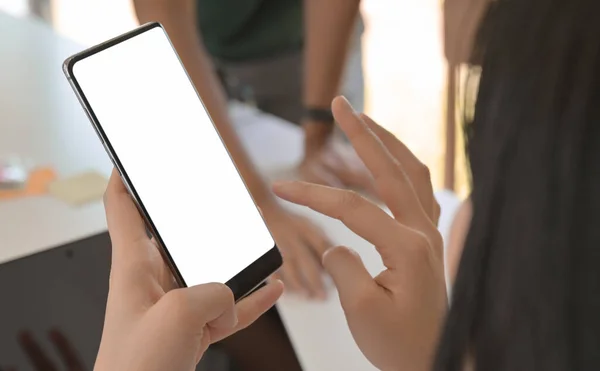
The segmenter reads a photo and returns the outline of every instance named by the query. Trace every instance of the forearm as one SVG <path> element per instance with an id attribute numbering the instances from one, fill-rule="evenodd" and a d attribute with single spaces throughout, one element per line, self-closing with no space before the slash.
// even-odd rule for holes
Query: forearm
<path id="1" fill-rule="evenodd" d="M 195 17 L 194 1 L 188 0 L 154 0 L 134 0 L 135 9 L 140 23 L 155 21 L 160 22 L 166 30 L 189 75 L 211 116 L 219 132 L 256 202 L 263 208 L 274 201 L 272 194 L 254 167 L 243 147 L 233 127 L 229 117 L 227 106 L 227 98 L 214 70 L 211 60 L 204 48 L 196 26 Z"/>
<path id="2" fill-rule="evenodd" d="M 329 108 L 334 97 L 339 94 L 339 89 L 344 69 L 350 38 L 355 26 L 358 14 L 360 0 L 304 0 L 305 28 L 305 72 L 303 98 L 304 107 Z M 331 125 L 313 122 L 307 122 L 304 126 L 307 147 L 322 145 L 327 139 L 332 129 Z"/>

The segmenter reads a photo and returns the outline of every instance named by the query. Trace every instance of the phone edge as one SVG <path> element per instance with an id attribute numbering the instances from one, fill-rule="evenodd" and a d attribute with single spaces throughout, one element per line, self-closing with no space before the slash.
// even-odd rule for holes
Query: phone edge
<path id="1" fill-rule="evenodd" d="M 118 172 L 128 192 L 131 196 L 148 229 L 155 239 L 158 249 L 180 287 L 188 287 L 186 283 L 164 243 L 145 208 L 111 144 L 100 125 L 98 120 L 75 78 L 73 71 L 74 64 L 83 59 L 93 55 L 157 27 L 162 28 L 172 48 L 211 122 L 228 154 L 245 186 L 246 190 L 257 208 L 257 204 L 231 155 L 193 83 L 171 41 L 161 24 L 157 22 L 150 22 L 130 31 L 84 50 L 65 59 L 62 66 L 63 71 L 69 83 L 86 115 L 111 161 Z M 236 302 L 247 296 L 267 280 L 269 276 L 280 268 L 283 262 L 281 254 L 264 218 L 261 213 L 262 219 L 274 242 L 273 247 L 225 283 L 232 291 Z M 261 279 L 257 282 L 250 285 L 242 285 L 247 274 L 257 274 Z M 269 267 L 256 273 L 251 273 L 263 266 Z"/>

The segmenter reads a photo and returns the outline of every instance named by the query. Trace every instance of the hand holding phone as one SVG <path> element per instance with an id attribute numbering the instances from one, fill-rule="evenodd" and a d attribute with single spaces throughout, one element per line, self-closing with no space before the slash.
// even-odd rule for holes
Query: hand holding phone
<path id="1" fill-rule="evenodd" d="M 105 205 L 110 236 L 113 244 L 111 271 L 111 280 L 102 339 L 94 370 L 186 370 L 193 370 L 208 346 L 248 326 L 273 305 L 284 290 L 280 281 L 274 281 L 235 304 L 233 293 L 225 284 L 212 283 L 185 288 L 178 288 L 168 267 L 164 263 L 153 241 L 147 236 L 144 223 L 118 174 L 115 170 L 111 177 L 105 198 Z M 198 240 L 189 242 L 191 246 Z"/>
<path id="2" fill-rule="evenodd" d="M 63 69 L 128 191 L 131 195 L 180 287 L 213 282 L 225 283 L 233 292 L 237 301 L 271 275 L 282 263 L 281 256 L 265 224 L 183 66 L 162 27 L 157 23 L 151 23 L 71 57 L 65 62 Z"/>

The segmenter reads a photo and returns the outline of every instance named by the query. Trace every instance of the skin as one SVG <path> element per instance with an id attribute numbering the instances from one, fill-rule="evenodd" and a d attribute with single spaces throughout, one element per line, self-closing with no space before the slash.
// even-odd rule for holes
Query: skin
<path id="1" fill-rule="evenodd" d="M 231 123 L 228 113 L 226 96 L 214 70 L 211 59 L 204 46 L 197 26 L 195 0 L 132 0 L 140 24 L 156 20 L 164 26 L 240 172 L 262 213 L 285 259 L 279 277 L 283 279 L 289 289 L 307 297 L 324 299 L 326 295 L 322 275 L 321 256 L 331 245 L 322 231 L 304 218 L 288 212 L 281 207 L 257 172 L 244 150 Z M 305 0 L 306 22 L 306 60 L 305 103 L 326 108 L 338 91 L 351 31 L 358 13 L 359 0 Z M 356 186 L 370 185 L 370 180 L 355 156 L 336 153 L 329 145 L 330 128 L 320 123 L 305 122 L 306 144 L 305 158 L 300 166 L 301 172 L 307 179 L 325 184 Z"/>
<path id="2" fill-rule="evenodd" d="M 358 235 L 372 243 L 381 257 L 386 269 L 374 278 L 369 274 L 358 255 L 346 246 L 334 247 L 324 254 L 323 263 L 336 285 L 351 333 L 364 355 L 380 370 L 429 370 L 447 308 L 447 301 L 444 275 L 442 239 L 436 227 L 439 216 L 439 207 L 434 199 L 428 170 L 401 142 L 366 116 L 357 114 L 345 99 L 339 98 L 333 102 L 333 111 L 340 126 L 373 176 L 377 190 L 393 215 L 389 215 L 376 205 L 355 192 L 301 182 L 285 182 L 274 185 L 275 193 L 281 198 L 339 220 Z"/>
<path id="3" fill-rule="evenodd" d="M 283 284 L 279 281 L 273 282 L 235 305 L 232 291 L 223 284 L 213 283 L 178 289 L 154 242 L 148 238 L 144 224 L 117 172 L 113 171 L 105 196 L 105 207 L 112 247 L 112 260 L 105 320 L 101 342 L 95 366 L 95 371 L 112 370 L 177 370 L 188 371 L 194 369 L 208 346 L 248 326 L 273 305 L 283 292 Z"/>
<path id="4" fill-rule="evenodd" d="M 280 182 L 273 189 L 279 197 L 339 220 L 358 235 L 373 244 L 386 268 L 375 277 L 371 276 L 356 253 L 344 246 L 333 247 L 323 255 L 323 265 L 334 281 L 351 332 L 358 346 L 371 363 L 382 370 L 429 370 L 447 308 L 442 239 L 437 229 L 440 209 L 434 198 L 428 169 L 395 137 L 366 116 L 357 114 L 345 99 L 339 98 L 333 102 L 333 110 L 338 122 L 372 175 L 379 194 L 391 212 L 391 217 L 379 207 L 356 192 L 303 182 Z M 143 223 L 117 174 L 113 173 L 106 195 L 107 218 L 113 246 L 112 266 L 105 324 L 96 369 L 190 370 L 195 366 L 208 345 L 248 325 L 275 302 L 282 292 L 282 283 L 272 283 L 235 306 L 231 292 L 224 285 L 212 284 L 183 289 L 173 289 L 173 280 L 152 241 L 147 238 Z"/>
<path id="5" fill-rule="evenodd" d="M 355 26 L 360 4 L 360 0 L 304 0 L 305 34 L 305 75 L 303 97 L 303 102 L 306 107 L 328 108 L 333 98 L 338 94 L 349 45 L 349 38 Z M 342 153 L 331 146 L 329 142 L 334 125 L 306 120 L 302 124 L 305 135 L 305 155 L 299 167 L 300 173 L 306 181 L 331 186 L 349 186 L 372 191 L 372 181 L 362 163 L 352 151 Z"/>
<path id="6" fill-rule="evenodd" d="M 479 24 L 492 0 L 445 0 L 443 5 L 445 42 L 444 49 L 446 58 L 450 64 L 455 65 L 468 61 L 471 55 L 475 38 Z"/>

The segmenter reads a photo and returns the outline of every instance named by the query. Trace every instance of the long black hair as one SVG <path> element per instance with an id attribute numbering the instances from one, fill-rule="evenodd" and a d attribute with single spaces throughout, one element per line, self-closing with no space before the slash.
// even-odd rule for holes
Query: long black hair
<path id="1" fill-rule="evenodd" d="M 547 371 L 600 370 L 600 0 L 496 0 L 495 15 L 489 20 L 485 52 L 469 150 L 473 180 L 473 218 L 457 277 L 452 305 L 440 343 L 434 369 L 438 371 L 462 371 L 467 360 L 472 360 L 474 369 L 484 371 L 508 370 Z"/>

